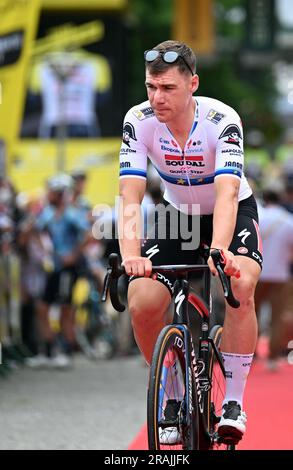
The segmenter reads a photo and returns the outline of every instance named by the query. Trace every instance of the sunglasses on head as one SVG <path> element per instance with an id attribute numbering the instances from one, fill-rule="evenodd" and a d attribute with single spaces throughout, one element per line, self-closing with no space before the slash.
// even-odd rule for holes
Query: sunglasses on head
<path id="1" fill-rule="evenodd" d="M 163 61 L 169 64 L 175 63 L 179 58 L 181 58 L 193 76 L 194 74 L 190 66 L 187 62 L 183 55 L 176 51 L 169 50 L 169 51 L 148 50 L 144 52 L 144 58 L 146 62 L 152 62 L 158 58 L 160 55 L 163 59 Z"/>

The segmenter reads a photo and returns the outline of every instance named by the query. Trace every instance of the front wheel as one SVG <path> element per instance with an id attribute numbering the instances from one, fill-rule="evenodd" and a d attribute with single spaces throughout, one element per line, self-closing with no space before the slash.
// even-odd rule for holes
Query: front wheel
<path id="1" fill-rule="evenodd" d="M 147 417 L 149 450 L 193 450 L 198 449 L 198 411 L 194 376 L 191 363 L 186 360 L 185 343 L 185 329 L 170 325 L 162 330 L 159 336 L 154 350 L 149 379 Z"/>

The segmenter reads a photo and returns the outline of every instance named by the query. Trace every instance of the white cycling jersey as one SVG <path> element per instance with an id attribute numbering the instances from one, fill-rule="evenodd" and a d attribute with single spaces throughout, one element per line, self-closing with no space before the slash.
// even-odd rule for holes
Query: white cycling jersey
<path id="1" fill-rule="evenodd" d="M 148 100 L 130 109 L 124 118 L 123 137 L 120 153 L 120 178 L 147 178 L 147 158 L 149 157 L 161 178 L 165 188 L 164 199 L 180 210 L 187 213 L 199 213 L 194 205 L 198 204 L 202 215 L 212 214 L 215 206 L 215 178 L 225 175 L 241 179 L 238 201 L 248 198 L 252 193 L 243 171 L 244 158 L 242 124 L 239 116 L 232 108 L 217 100 L 205 97 L 195 97 L 196 105 L 194 120 L 190 133 L 183 150 L 166 125 L 157 119 Z"/>

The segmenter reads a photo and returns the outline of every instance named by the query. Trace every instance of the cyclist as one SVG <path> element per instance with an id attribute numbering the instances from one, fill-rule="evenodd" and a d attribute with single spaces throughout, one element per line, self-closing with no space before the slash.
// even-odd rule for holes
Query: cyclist
<path id="1" fill-rule="evenodd" d="M 131 108 L 125 116 L 120 158 L 120 211 L 119 224 L 120 248 L 124 267 L 130 278 L 128 301 L 136 341 L 147 362 L 150 363 L 155 342 L 162 327 L 170 321 L 167 313 L 173 291 L 172 276 L 158 275 L 156 279 L 150 278 L 152 265 L 194 263 L 198 252 L 182 249 L 183 236 L 174 237 L 172 232 L 177 219 L 192 226 L 193 220 L 200 220 L 200 239 L 211 247 L 220 249 L 225 260 L 225 273 L 231 277 L 233 292 L 242 304 L 238 310 L 227 305 L 221 347 L 227 379 L 223 411 L 218 431 L 220 435 L 241 438 L 246 429 L 246 416 L 243 410 L 243 395 L 257 340 L 257 324 L 254 305 L 254 292 L 261 270 L 262 257 L 256 203 L 250 187 L 243 173 L 243 132 L 240 118 L 232 108 L 215 99 L 193 95 L 199 87 L 199 78 L 196 72 L 196 58 L 192 50 L 182 42 L 166 41 L 145 52 L 147 101 Z M 142 202 L 146 186 L 147 156 L 158 172 L 165 188 L 164 198 L 169 214 L 163 223 L 159 215 L 153 231 L 141 245 L 137 231 L 140 218 L 134 219 L 134 207 Z M 167 238 L 158 236 L 162 223 L 167 224 Z M 211 256 L 207 262 L 213 275 L 217 275 Z M 165 416 L 170 414 L 170 410 L 165 410 Z M 180 437 L 175 433 L 174 442 Z"/>

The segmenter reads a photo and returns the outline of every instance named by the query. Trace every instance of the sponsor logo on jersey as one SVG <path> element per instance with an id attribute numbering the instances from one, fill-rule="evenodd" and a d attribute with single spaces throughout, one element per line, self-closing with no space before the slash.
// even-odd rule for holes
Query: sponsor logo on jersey
<path id="1" fill-rule="evenodd" d="M 182 156 L 172 155 L 165 155 L 165 161 L 167 166 L 179 166 L 183 167 L 187 166 L 198 167 L 205 167 L 205 165 L 203 161 L 203 156 L 185 156 L 185 159 L 182 159 Z"/>
<path id="2" fill-rule="evenodd" d="M 130 146 L 130 141 L 133 140 L 137 141 L 134 127 L 131 123 L 127 122 L 124 124 L 123 131 L 123 141 L 129 148 Z"/>
<path id="3" fill-rule="evenodd" d="M 241 239 L 242 244 L 246 245 L 245 244 L 247 243 L 245 243 L 247 238 L 251 235 L 251 231 L 250 233 L 246 228 L 242 230 L 238 235 Z"/>
<path id="4" fill-rule="evenodd" d="M 165 144 L 166 145 L 170 145 L 170 141 L 166 140 L 161 137 L 159 140 L 159 142 Z M 173 142 L 172 143 L 173 145 Z"/>
<path id="5" fill-rule="evenodd" d="M 241 170 L 243 169 L 243 165 L 241 163 L 228 161 L 229 162 L 225 162 L 224 168 L 225 167 L 237 168 Z"/>
<path id="6" fill-rule="evenodd" d="M 167 147 L 165 145 L 161 145 L 161 150 L 163 151 L 176 153 L 181 155 L 181 153 L 179 149 Z"/>
<path id="7" fill-rule="evenodd" d="M 235 149 L 231 147 L 232 148 L 226 149 L 224 149 L 220 152 L 223 154 L 227 154 L 227 153 L 231 156 L 238 157 L 242 157 L 244 153 L 243 151 L 239 149 Z"/>
<path id="8" fill-rule="evenodd" d="M 133 113 L 136 117 L 140 121 L 154 116 L 154 112 L 152 108 L 150 107 L 145 108 L 140 110 L 137 110 L 139 109 L 133 110 Z"/>
<path id="9" fill-rule="evenodd" d="M 121 162 L 120 164 L 120 168 L 131 168 L 131 163 L 129 162 Z"/>
<path id="10" fill-rule="evenodd" d="M 248 253 L 248 249 L 245 247 L 239 247 L 237 250 L 237 252 L 243 255 L 247 254 Z"/>
<path id="11" fill-rule="evenodd" d="M 188 173 L 191 178 L 196 176 L 196 175 L 200 175 L 204 173 L 203 171 L 198 171 L 194 170 L 189 167 L 183 167 L 179 169 L 181 170 L 169 170 L 170 172 L 170 174 L 186 174 L 188 171 Z M 194 175 L 195 175 L 195 176 L 191 176 Z"/>
<path id="12" fill-rule="evenodd" d="M 194 146 L 198 146 L 202 145 L 202 141 L 198 140 L 199 141 L 194 141 L 192 145 Z"/>
<path id="13" fill-rule="evenodd" d="M 262 259 L 259 255 L 258 253 L 253 252 L 252 254 L 255 259 L 258 260 L 261 265 L 263 261 Z"/>
<path id="14" fill-rule="evenodd" d="M 219 124 L 219 123 L 225 116 L 225 115 L 214 110 L 210 110 L 206 118 L 208 120 L 214 123 L 215 124 Z"/>
<path id="15" fill-rule="evenodd" d="M 136 150 L 129 148 L 121 148 L 120 155 L 127 155 L 132 153 L 136 153 Z"/>
<path id="16" fill-rule="evenodd" d="M 201 147 L 197 147 L 199 148 L 192 148 L 185 151 L 186 156 L 187 154 L 202 153 L 204 152 L 204 149 Z"/>
<path id="17" fill-rule="evenodd" d="M 238 126 L 234 124 L 232 124 L 227 126 L 220 136 L 219 139 L 226 138 L 225 143 L 231 144 L 240 147 L 240 142 L 242 138 L 241 132 Z"/>

